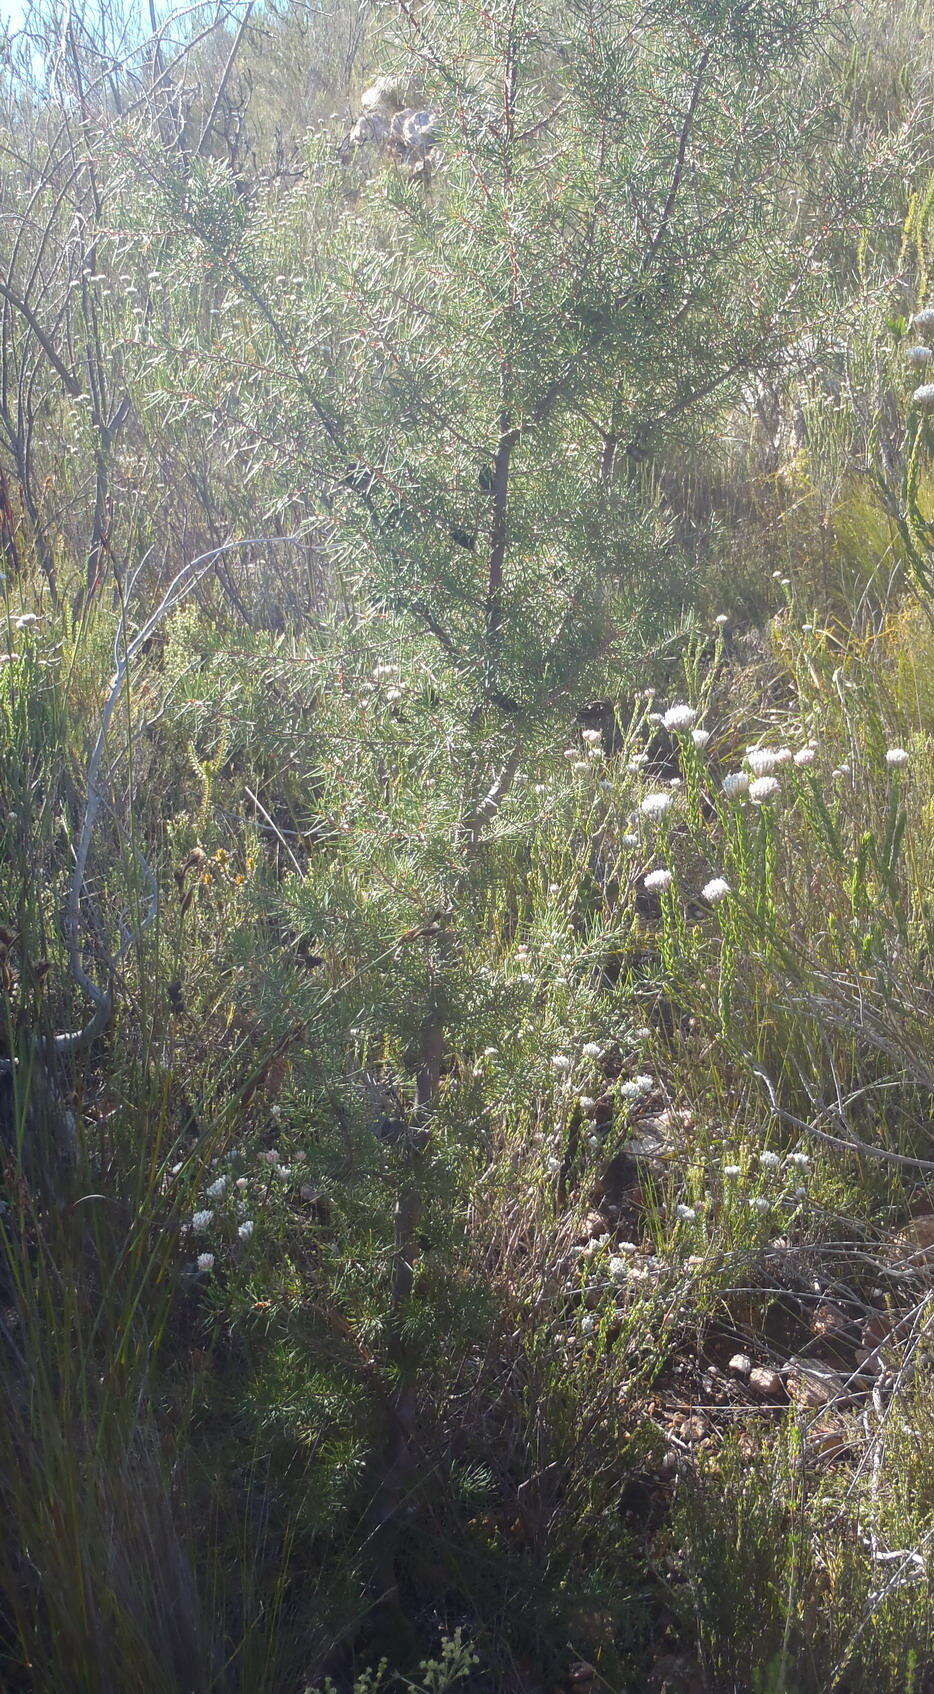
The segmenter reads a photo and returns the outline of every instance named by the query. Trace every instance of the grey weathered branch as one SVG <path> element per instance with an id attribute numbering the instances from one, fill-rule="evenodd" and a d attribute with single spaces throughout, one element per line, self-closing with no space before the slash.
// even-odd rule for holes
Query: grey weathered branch
<path id="1" fill-rule="evenodd" d="M 765 1085 L 773 1110 L 777 1116 L 802 1132 L 836 1148 L 894 1164 L 903 1168 L 934 1172 L 934 1161 L 920 1159 L 896 1153 L 888 1149 L 875 1146 L 852 1136 L 846 1137 L 835 1135 L 789 1112 L 778 1103 L 775 1088 L 767 1074 L 762 1069 L 753 1069 L 753 1075 Z"/>
<path id="2" fill-rule="evenodd" d="M 483 798 L 462 818 L 461 827 L 463 835 L 475 840 L 484 826 L 493 818 L 510 791 L 518 771 L 521 758 L 522 744 L 518 741 L 511 751 L 502 769 Z"/>

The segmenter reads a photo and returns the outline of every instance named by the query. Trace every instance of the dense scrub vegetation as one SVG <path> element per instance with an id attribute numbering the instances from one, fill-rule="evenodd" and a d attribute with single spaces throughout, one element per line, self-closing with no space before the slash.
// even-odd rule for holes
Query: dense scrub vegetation
<path id="1" fill-rule="evenodd" d="M 924 1694 L 933 1690 L 934 938 L 934 308 L 934 167 L 928 6 L 759 0 L 274 3 L 118 10 L 40 0 L 8 27 L 0 55 L 0 993 L 0 1684 L 12 1694 L 604 1689 L 679 1694 Z"/>

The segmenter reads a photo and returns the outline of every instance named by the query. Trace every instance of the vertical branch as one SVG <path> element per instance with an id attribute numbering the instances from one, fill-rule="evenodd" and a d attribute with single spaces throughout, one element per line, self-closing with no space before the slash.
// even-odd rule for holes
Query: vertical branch
<path id="1" fill-rule="evenodd" d="M 225 95 L 251 16 L 255 0 L 249 0 L 229 53 L 212 105 L 204 124 L 198 145 L 198 153 L 203 156 L 215 121 Z"/>
<path id="2" fill-rule="evenodd" d="M 509 363 L 504 359 L 501 380 L 504 403 L 499 416 L 499 436 L 492 471 L 491 486 L 492 514 L 486 606 L 486 630 L 491 664 L 503 616 L 503 572 L 508 539 L 508 517 L 509 477 L 512 454 L 519 432 L 513 425 L 507 399 L 510 383 Z M 492 685 L 493 678 L 491 673 L 488 677 L 488 685 Z"/>
<path id="3" fill-rule="evenodd" d="M 492 469 L 491 485 L 492 515 L 486 603 L 486 686 L 488 691 L 494 686 L 496 653 L 503 616 L 503 577 L 509 530 L 509 483 L 512 455 L 519 436 L 514 414 L 515 404 L 510 356 L 506 346 L 502 358 L 500 376 L 500 405 L 497 446 Z M 503 64 L 503 209 L 507 238 L 511 245 L 509 224 L 513 166 L 512 147 L 515 130 L 515 106 L 518 76 L 518 52 L 516 26 L 517 0 L 512 1 Z M 510 334 L 516 306 L 518 282 L 516 254 L 511 252 L 511 279 L 505 341 Z"/>

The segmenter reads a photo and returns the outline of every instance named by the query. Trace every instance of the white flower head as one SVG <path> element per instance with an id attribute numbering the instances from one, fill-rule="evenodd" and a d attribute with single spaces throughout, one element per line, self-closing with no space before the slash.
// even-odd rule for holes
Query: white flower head
<path id="1" fill-rule="evenodd" d="M 886 764 L 897 769 L 906 766 L 909 761 L 909 753 L 905 749 L 898 747 L 893 747 L 888 749 L 885 755 Z"/>
<path id="2" fill-rule="evenodd" d="M 238 1190 L 242 1192 L 248 1188 L 249 1182 L 246 1177 L 241 1177 L 236 1180 L 235 1185 Z"/>
<path id="3" fill-rule="evenodd" d="M 246 1220 L 238 1226 L 238 1236 L 244 1241 L 249 1240 L 254 1231 L 254 1222 L 251 1220 Z"/>
<path id="4" fill-rule="evenodd" d="M 659 868 L 649 873 L 643 880 L 643 886 L 648 890 L 659 890 L 668 887 L 672 881 L 672 872 L 665 868 Z"/>
<path id="5" fill-rule="evenodd" d="M 729 618 L 727 614 L 717 614 L 714 619 L 714 623 L 717 627 L 722 628 L 729 622 Z"/>
<path id="6" fill-rule="evenodd" d="M 794 755 L 794 762 L 796 766 L 801 767 L 809 765 L 814 761 L 816 754 L 816 750 L 809 745 L 798 750 Z"/>
<path id="7" fill-rule="evenodd" d="M 636 835 L 627 833 L 620 837 L 621 845 L 629 849 L 636 848 L 639 844 L 639 839 Z"/>
<path id="8" fill-rule="evenodd" d="M 228 1180 L 226 1175 L 221 1175 L 206 1188 L 206 1192 L 207 1196 L 213 1199 L 219 1198 L 223 1193 L 227 1185 Z"/>
<path id="9" fill-rule="evenodd" d="M 701 892 L 702 898 L 712 903 L 716 903 L 722 900 L 732 892 L 731 886 L 724 877 L 714 877 L 705 884 Z"/>
<path id="10" fill-rule="evenodd" d="M 597 728 L 592 729 L 584 729 L 582 732 L 582 738 L 585 743 L 591 746 L 596 746 L 600 744 L 602 740 L 602 731 Z"/>
<path id="11" fill-rule="evenodd" d="M 688 704 L 679 703 L 671 706 L 664 714 L 662 718 L 662 725 L 670 731 L 677 731 L 690 728 L 696 718 L 696 710 Z"/>
<path id="12" fill-rule="evenodd" d="M 552 1057 L 551 1063 L 553 1068 L 560 1072 L 565 1072 L 569 1070 L 571 1066 L 571 1060 L 565 1055 L 561 1054 L 557 1054 Z"/>
<path id="13" fill-rule="evenodd" d="M 641 1097 L 651 1091 L 654 1085 L 653 1077 L 645 1074 L 640 1074 L 621 1085 L 619 1091 L 620 1097 L 625 1100 L 633 1100 Z"/>
<path id="14" fill-rule="evenodd" d="M 769 1200 L 762 1196 L 752 1196 L 748 1198 L 747 1203 L 750 1209 L 761 1212 L 766 1212 L 769 1208 Z"/>
<path id="15" fill-rule="evenodd" d="M 197 1267 L 200 1272 L 209 1272 L 214 1266 L 215 1259 L 213 1253 L 205 1252 L 198 1255 L 197 1260 Z"/>
<path id="16" fill-rule="evenodd" d="M 668 811 L 674 801 L 671 793 L 657 792 L 646 795 L 640 803 L 640 811 L 646 818 L 653 818 L 660 817 Z"/>
<path id="17" fill-rule="evenodd" d="M 721 786 L 723 794 L 729 799 L 740 797 L 748 792 L 750 785 L 750 778 L 746 772 L 741 771 L 727 774 L 723 779 Z"/>
<path id="18" fill-rule="evenodd" d="M 780 761 L 779 755 L 775 750 L 767 748 L 755 748 L 748 751 L 746 756 L 748 765 L 756 777 L 761 776 L 772 770 Z"/>
<path id="19" fill-rule="evenodd" d="M 581 1320 L 581 1332 L 586 1335 L 592 1333 L 595 1327 L 595 1320 L 592 1314 L 585 1314 Z"/>
<path id="20" fill-rule="evenodd" d="M 599 1059 L 602 1051 L 600 1043 L 590 1042 L 584 1045 L 581 1050 L 582 1056 L 586 1058 L 594 1058 Z"/>
<path id="21" fill-rule="evenodd" d="M 934 306 L 929 306 L 922 309 L 911 317 L 910 324 L 912 328 L 925 332 L 934 330 Z"/>
<path id="22" fill-rule="evenodd" d="M 731 1164 L 723 1166 L 723 1176 L 731 1180 L 739 1178 L 742 1174 L 742 1169 L 739 1165 Z"/>
<path id="23" fill-rule="evenodd" d="M 752 782 L 749 787 L 749 797 L 755 803 L 759 804 L 769 799 L 780 792 L 780 784 L 777 779 L 771 776 L 763 776 Z"/>
<path id="24" fill-rule="evenodd" d="M 810 1156 L 806 1153 L 802 1151 L 796 1151 L 789 1154 L 787 1162 L 792 1164 L 801 1169 L 806 1169 L 810 1167 L 811 1161 Z"/>
<path id="25" fill-rule="evenodd" d="M 206 1209 L 195 1212 L 192 1217 L 190 1224 L 191 1230 L 195 1233 L 201 1233 L 207 1230 L 213 1218 L 214 1213 L 211 1209 Z"/>
<path id="26" fill-rule="evenodd" d="M 695 728 L 691 731 L 693 744 L 699 749 L 705 748 L 710 739 L 710 732 L 702 728 Z"/>
<path id="27" fill-rule="evenodd" d="M 910 368 L 922 368 L 934 360 L 934 353 L 931 348 L 923 345 L 915 345 L 908 349 L 906 355 L 906 361 Z"/>
<path id="28" fill-rule="evenodd" d="M 676 1214 L 679 1219 L 685 1221 L 693 1221 L 696 1217 L 696 1213 L 695 1209 L 688 1205 L 680 1202 L 676 1207 Z"/>
<path id="29" fill-rule="evenodd" d="M 780 1156 L 771 1150 L 765 1150 L 759 1154 L 759 1163 L 764 1167 L 770 1169 L 775 1169 L 780 1167 L 781 1161 Z"/>
<path id="30" fill-rule="evenodd" d="M 912 394 L 912 405 L 922 412 L 934 412 L 934 383 L 920 385 Z"/>

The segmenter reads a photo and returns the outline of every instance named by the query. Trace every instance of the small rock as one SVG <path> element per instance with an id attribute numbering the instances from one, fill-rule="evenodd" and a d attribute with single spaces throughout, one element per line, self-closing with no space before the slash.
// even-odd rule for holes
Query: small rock
<path id="1" fill-rule="evenodd" d="M 785 1393 L 781 1377 L 777 1371 L 764 1367 L 756 1367 L 751 1370 L 748 1378 L 749 1386 L 756 1392 L 766 1398 L 783 1398 Z"/>
<path id="2" fill-rule="evenodd" d="M 878 1348 L 867 1349 L 863 1348 L 856 1351 L 855 1357 L 857 1374 L 867 1376 L 874 1376 L 881 1375 L 885 1367 L 880 1352 Z"/>
<path id="3" fill-rule="evenodd" d="M 750 1377 L 753 1368 L 750 1356 L 744 1353 L 740 1352 L 735 1354 L 730 1358 L 727 1368 L 732 1375 L 744 1379 Z"/>
<path id="4" fill-rule="evenodd" d="M 709 1426 L 706 1420 L 702 1416 L 694 1415 L 683 1420 L 679 1431 L 681 1439 L 688 1443 L 695 1443 L 703 1440 L 709 1432 Z"/>
<path id="5" fill-rule="evenodd" d="M 922 1270 L 934 1266 L 934 1213 L 926 1213 L 912 1219 L 895 1239 L 895 1245 L 902 1264 L 907 1268 Z"/>
<path id="6" fill-rule="evenodd" d="M 891 1320 L 888 1314 L 883 1312 L 874 1312 L 864 1322 L 862 1333 L 862 1344 L 864 1348 L 878 1348 L 890 1342 L 892 1329 Z"/>
<path id="7" fill-rule="evenodd" d="M 840 1308 L 828 1302 L 824 1302 L 815 1309 L 811 1322 L 812 1331 L 816 1336 L 826 1337 L 829 1341 L 850 1344 L 855 1338 L 856 1332 L 854 1324 Z"/>
<path id="8" fill-rule="evenodd" d="M 819 1424 L 809 1434 L 806 1446 L 806 1458 L 812 1461 L 842 1457 L 850 1451 L 850 1443 L 845 1430 L 839 1426 L 830 1426 Z"/>
<path id="9" fill-rule="evenodd" d="M 588 1240 L 598 1239 L 607 1232 L 607 1220 L 603 1213 L 595 1210 L 588 1213 L 583 1222 L 579 1239 Z"/>
<path id="10" fill-rule="evenodd" d="M 845 1392 L 843 1379 L 838 1372 L 818 1362 L 794 1360 L 788 1366 L 786 1372 L 786 1385 L 789 1395 L 797 1404 L 810 1408 L 819 1408 L 841 1398 Z"/>
<path id="11" fill-rule="evenodd" d="M 593 1666 L 582 1661 L 571 1665 L 568 1675 L 568 1680 L 573 1687 L 583 1687 L 588 1685 L 595 1679 L 596 1673 Z"/>

